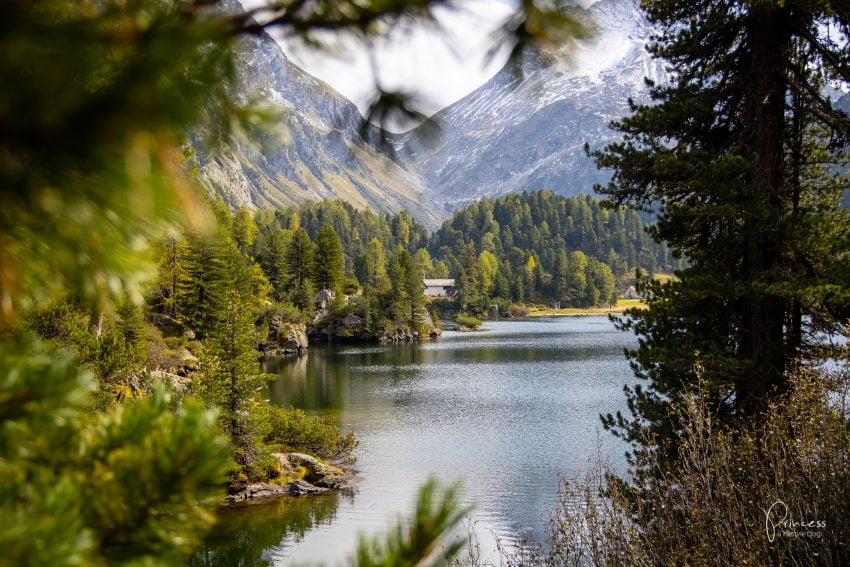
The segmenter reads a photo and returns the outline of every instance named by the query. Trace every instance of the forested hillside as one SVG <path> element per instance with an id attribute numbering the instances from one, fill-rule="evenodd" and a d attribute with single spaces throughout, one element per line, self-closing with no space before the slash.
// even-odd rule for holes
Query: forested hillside
<path id="1" fill-rule="evenodd" d="M 495 199 L 484 199 L 456 212 L 430 239 L 429 248 L 433 256 L 449 266 L 451 275 L 460 281 L 462 307 L 482 311 L 491 300 L 544 303 L 559 302 L 563 306 L 586 307 L 612 304 L 617 298 L 616 290 L 622 278 L 639 268 L 651 275 L 657 271 L 671 271 L 679 261 L 672 258 L 667 248 L 654 242 L 646 232 L 646 225 L 635 211 L 627 210 L 611 210 L 604 207 L 601 201 L 589 196 L 564 197 L 549 191 L 516 193 Z"/>
<path id="2" fill-rule="evenodd" d="M 508 308 L 510 303 L 541 303 L 560 302 L 563 306 L 586 307 L 613 304 L 625 278 L 639 268 L 644 272 L 671 271 L 675 262 L 666 248 L 655 243 L 645 232 L 646 225 L 634 211 L 604 209 L 600 200 L 585 195 L 568 198 L 544 190 L 484 200 L 461 210 L 432 235 L 407 212 L 384 214 L 356 209 L 347 203 L 327 200 L 254 213 L 257 235 L 246 252 L 253 257 L 274 285 L 277 300 L 289 300 L 301 309 L 311 309 L 308 291 L 292 286 L 293 279 L 307 263 L 328 264 L 327 254 L 316 249 L 317 257 L 309 261 L 297 247 L 320 241 L 333 231 L 341 246 L 343 273 L 339 282 L 349 294 L 359 290 L 383 290 L 387 284 L 382 279 L 392 272 L 392 256 L 400 249 L 410 254 L 421 278 L 455 278 L 458 283 L 458 310 L 484 313 L 492 303 Z M 307 281 L 311 293 L 332 286 L 326 281 Z M 237 226 L 249 221 L 250 214 L 244 209 L 237 214 Z"/>

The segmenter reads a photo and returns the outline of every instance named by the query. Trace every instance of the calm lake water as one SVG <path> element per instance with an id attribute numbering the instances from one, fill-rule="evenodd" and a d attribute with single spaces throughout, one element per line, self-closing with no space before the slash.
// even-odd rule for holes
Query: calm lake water
<path id="1" fill-rule="evenodd" d="M 485 557 L 494 546 L 496 536 L 509 543 L 517 532 L 542 537 L 546 520 L 557 501 L 559 475 L 580 474 L 599 450 L 617 467 L 624 466 L 625 445 L 601 429 L 598 414 L 625 409 L 623 385 L 634 381 L 622 349 L 635 344 L 632 335 L 617 331 L 604 316 L 485 322 L 485 331 L 477 333 L 445 332 L 440 340 L 423 345 L 310 347 L 307 355 L 297 359 L 280 359 L 269 364 L 268 370 L 281 376 L 271 386 L 270 398 L 281 405 L 299 407 L 317 415 L 333 415 L 345 431 L 354 430 L 361 441 L 357 453 L 361 481 L 350 491 L 313 497 L 288 498 L 226 510 L 204 547 L 189 562 L 194 565 L 339 565 L 354 551 L 359 533 L 383 533 L 395 518 L 410 512 L 418 487 L 432 475 L 444 482 L 463 480 L 462 500 L 476 506 L 472 518 Z"/>

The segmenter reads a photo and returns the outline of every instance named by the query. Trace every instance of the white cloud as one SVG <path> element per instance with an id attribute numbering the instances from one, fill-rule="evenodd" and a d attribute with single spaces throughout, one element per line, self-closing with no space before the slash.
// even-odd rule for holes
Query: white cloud
<path id="1" fill-rule="evenodd" d="M 386 90 L 401 90 L 418 96 L 419 110 L 430 115 L 462 98 L 486 82 L 505 64 L 510 47 L 503 44 L 493 56 L 489 57 L 494 41 L 494 34 L 515 10 L 518 0 L 456 0 L 451 7 L 443 5 L 433 8 L 440 29 L 421 24 L 411 24 L 391 30 L 387 36 L 371 38 L 371 47 L 355 35 L 326 32 L 317 36 L 325 46 L 321 50 L 299 38 L 273 29 L 269 31 L 290 59 L 311 74 L 327 83 L 358 106 L 361 112 L 367 109 L 375 92 L 375 68 L 381 85 Z M 262 7 L 269 0 L 240 0 L 247 9 Z M 596 0 L 578 0 L 579 4 L 588 7 Z"/>
<path id="2" fill-rule="evenodd" d="M 290 59 L 313 75 L 326 82 L 355 103 L 362 110 L 366 109 L 374 92 L 375 77 L 370 57 L 374 62 L 380 84 L 384 89 L 408 91 L 420 96 L 421 109 L 431 114 L 458 100 L 484 83 L 502 67 L 507 57 L 508 47 L 503 47 L 489 61 L 486 56 L 493 44 L 493 34 L 512 13 L 511 5 L 502 0 L 462 0 L 453 8 L 438 6 L 433 10 L 440 29 L 420 24 L 408 25 L 391 30 L 387 37 L 373 38 L 371 51 L 363 41 L 349 34 L 323 34 L 318 36 L 326 45 L 327 49 L 317 49 L 299 38 L 272 31 L 273 35 Z M 241 0 L 247 8 L 262 6 L 265 0 Z"/>

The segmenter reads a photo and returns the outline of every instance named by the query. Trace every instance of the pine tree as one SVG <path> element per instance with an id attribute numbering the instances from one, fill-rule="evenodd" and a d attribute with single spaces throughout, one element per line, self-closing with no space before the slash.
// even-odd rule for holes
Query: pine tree
<path id="1" fill-rule="evenodd" d="M 566 250 L 562 249 L 557 253 L 553 267 L 553 298 L 557 301 L 565 301 L 568 289 L 568 263 Z"/>
<path id="2" fill-rule="evenodd" d="M 184 239 L 172 236 L 159 242 L 154 251 L 158 261 L 157 271 L 158 275 L 157 295 L 153 302 L 173 318 L 178 318 L 178 302 L 179 284 L 185 277 L 185 263 L 188 253 L 187 244 Z"/>
<path id="3" fill-rule="evenodd" d="M 282 301 L 287 295 L 288 276 L 286 262 L 286 255 L 291 235 L 290 230 L 272 230 L 267 236 L 262 236 L 257 240 L 262 244 L 257 253 L 257 260 L 265 273 L 272 287 L 275 298 Z"/>
<path id="4" fill-rule="evenodd" d="M 417 272 L 409 253 L 399 245 L 390 262 L 391 266 L 390 272 L 392 289 L 391 290 L 391 301 L 393 317 L 397 323 L 404 324 L 408 323 L 410 316 L 414 309 L 413 304 L 413 299 L 410 294 L 409 276 L 411 268 Z M 421 295 L 421 285 L 419 290 Z"/>
<path id="5" fill-rule="evenodd" d="M 139 365 L 146 359 L 147 339 L 147 330 L 145 320 L 145 312 L 142 306 L 134 304 L 129 298 L 125 297 L 117 306 L 117 312 L 118 320 L 116 325 L 125 346 L 124 350 L 130 364 Z"/>
<path id="6" fill-rule="evenodd" d="M 580 306 L 584 306 L 584 294 L 586 287 L 586 276 L 588 260 L 584 253 L 580 251 L 574 251 L 570 256 L 567 272 L 567 294 L 571 301 Z"/>
<path id="7" fill-rule="evenodd" d="M 414 255 L 414 261 L 417 266 L 421 278 L 429 278 L 433 277 L 434 269 L 434 265 L 430 254 L 426 248 L 418 248 Z"/>
<path id="8" fill-rule="evenodd" d="M 330 289 L 335 291 L 338 295 L 345 275 L 345 265 L 342 244 L 338 235 L 332 226 L 324 224 L 317 234 L 313 262 L 313 281 L 319 289 Z"/>
<path id="9" fill-rule="evenodd" d="M 406 251 L 402 256 L 402 261 L 405 271 L 405 282 L 406 292 L 410 302 L 409 326 L 414 331 L 419 331 L 423 324 L 425 312 L 425 303 L 423 283 L 419 268 L 411 257 Z"/>
<path id="10" fill-rule="evenodd" d="M 694 369 L 699 356 L 707 402 L 721 422 L 764 410 L 772 398 L 788 388 L 788 375 L 798 357 L 810 355 L 815 328 L 833 328 L 847 320 L 846 236 L 839 227 L 850 221 L 818 162 L 841 160 L 822 143 L 830 140 L 834 149 L 847 143 L 850 127 L 847 115 L 833 108 L 823 88 L 825 80 L 848 84 L 848 45 L 830 37 L 830 29 L 850 26 L 850 13 L 841 2 L 771 1 L 762 2 L 658 0 L 645 3 L 647 14 L 660 31 L 651 53 L 675 69 L 671 84 L 651 86 L 652 104 L 633 107 L 632 115 L 614 124 L 624 139 L 595 154 L 600 166 L 614 169 L 613 183 L 599 189 L 619 204 L 662 208 L 653 236 L 670 244 L 675 255 L 688 257 L 688 265 L 670 285 L 645 284 L 650 309 L 632 312 L 622 327 L 635 329 L 642 339 L 639 348 L 630 354 L 639 377 L 649 382 L 628 392 L 635 420 L 610 417 L 606 422 L 635 443 L 649 430 L 659 441 L 675 443 L 677 424 L 670 421 L 668 408 L 697 378 Z"/>
<path id="11" fill-rule="evenodd" d="M 298 228 L 291 237 L 286 251 L 285 260 L 288 275 L 286 285 L 287 292 L 293 303 L 302 310 L 312 309 L 314 289 L 311 274 L 313 268 L 314 246 L 308 234 L 304 228 Z"/>
<path id="12" fill-rule="evenodd" d="M 220 410 L 219 426 L 230 438 L 234 446 L 236 462 L 249 471 L 261 461 L 263 453 L 249 417 L 249 409 L 267 380 L 260 368 L 254 317 L 245 298 L 233 289 L 227 294 L 223 317 L 211 332 L 207 340 L 202 362 L 203 374 L 197 387 L 200 395 L 210 405 Z"/>
<path id="13" fill-rule="evenodd" d="M 228 244 L 219 233 L 210 235 L 193 235 L 187 238 L 187 252 L 178 282 L 176 308 L 177 316 L 191 329 L 202 337 L 211 330 L 219 321 L 226 302 L 226 295 L 233 282 L 232 264 Z"/>
<path id="14" fill-rule="evenodd" d="M 476 267 L 479 281 L 479 292 L 485 297 L 489 297 L 495 281 L 499 266 L 497 257 L 491 252 L 485 250 L 479 255 Z"/>

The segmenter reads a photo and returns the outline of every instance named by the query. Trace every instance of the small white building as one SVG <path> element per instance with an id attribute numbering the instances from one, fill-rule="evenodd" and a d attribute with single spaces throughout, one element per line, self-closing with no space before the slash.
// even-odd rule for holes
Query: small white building
<path id="1" fill-rule="evenodd" d="M 450 297 L 454 295 L 456 286 L 455 279 L 423 279 L 424 295 L 430 297 Z"/>

